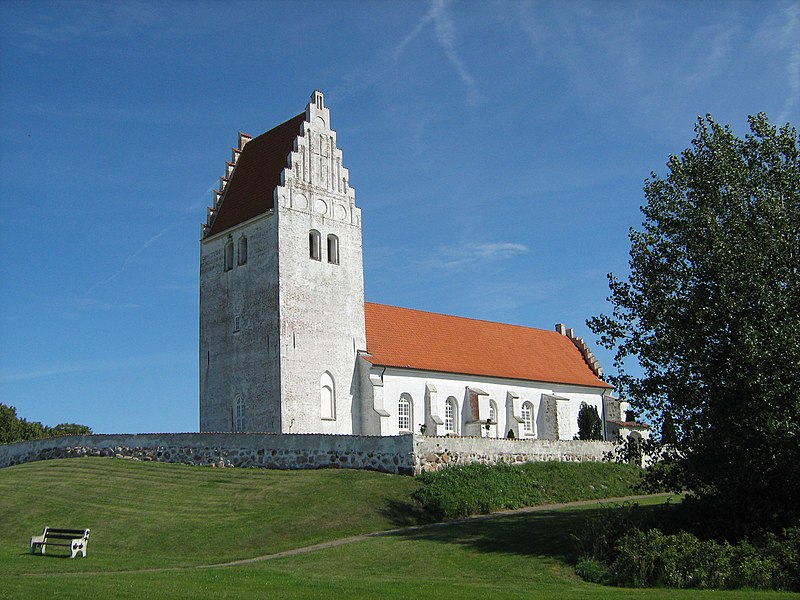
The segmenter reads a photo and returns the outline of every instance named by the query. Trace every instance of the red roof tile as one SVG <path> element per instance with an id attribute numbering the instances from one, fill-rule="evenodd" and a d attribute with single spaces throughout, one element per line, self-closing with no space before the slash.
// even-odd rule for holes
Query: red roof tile
<path id="1" fill-rule="evenodd" d="M 305 118 L 305 113 L 301 113 L 267 132 L 247 142 L 241 152 L 216 216 L 206 236 L 216 234 L 264 213 L 274 207 L 274 190 L 281 182 L 281 171 L 288 166 L 288 157 L 293 148 L 293 143 L 300 131 L 300 127 Z"/>
<path id="2" fill-rule="evenodd" d="M 477 320 L 365 302 L 367 350 L 371 356 L 364 357 L 375 365 L 462 374 L 608 388 L 612 387 L 595 376 L 584 360 L 582 354 L 569 338 L 556 332 L 493 322 Z"/>

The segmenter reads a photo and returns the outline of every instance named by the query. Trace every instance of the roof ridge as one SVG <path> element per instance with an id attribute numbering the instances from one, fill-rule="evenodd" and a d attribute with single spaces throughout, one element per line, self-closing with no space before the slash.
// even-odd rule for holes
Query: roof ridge
<path id="1" fill-rule="evenodd" d="M 557 332 L 542 328 L 490 320 L 471 317 L 466 317 L 458 315 L 454 315 L 426 310 L 416 309 L 387 304 L 365 301 L 365 304 L 371 304 L 377 306 L 383 306 L 395 309 L 405 310 L 413 312 L 422 313 L 439 316 L 475 322 L 479 322 L 523 329 L 528 330 L 533 330 L 555 335 L 562 336 Z"/>
<path id="2" fill-rule="evenodd" d="M 289 165 L 289 158 L 294 148 L 296 139 L 301 135 L 301 124 L 307 120 L 305 111 L 286 120 L 267 131 L 254 137 L 239 131 L 237 148 L 232 149 L 232 161 L 226 162 L 225 176 L 220 177 L 219 190 L 215 190 L 215 198 L 213 206 L 207 209 L 207 219 L 201 230 L 203 238 L 218 234 L 269 210 L 274 206 L 274 191 L 281 183 L 281 174 Z M 235 175 L 241 171 L 243 163 L 247 164 L 244 184 Z M 231 207 L 231 194 L 236 196 Z M 297 129 L 293 131 L 291 126 L 297 123 Z"/>

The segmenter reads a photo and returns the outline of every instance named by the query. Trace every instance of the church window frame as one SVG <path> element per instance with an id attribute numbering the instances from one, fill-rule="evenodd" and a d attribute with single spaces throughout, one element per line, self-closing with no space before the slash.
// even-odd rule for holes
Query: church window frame
<path id="1" fill-rule="evenodd" d="M 339 248 L 339 238 L 334 234 L 328 234 L 327 239 L 327 261 L 329 264 L 340 265 Z"/>
<path id="2" fill-rule="evenodd" d="M 238 242 L 238 258 L 237 265 L 242 266 L 247 263 L 248 255 L 248 241 L 246 235 L 241 235 Z"/>
<path id="3" fill-rule="evenodd" d="M 309 231 L 309 258 L 313 260 L 321 261 L 321 235 L 319 231 L 313 229 Z"/>
<path id="4" fill-rule="evenodd" d="M 445 405 L 445 410 L 444 412 L 445 416 L 444 421 L 446 433 L 454 434 L 458 434 L 456 414 L 458 414 L 457 407 L 457 401 L 453 396 L 447 398 Z"/>
<path id="5" fill-rule="evenodd" d="M 499 429 L 498 414 L 498 408 L 496 403 L 493 399 L 489 399 L 489 419 L 487 425 L 490 425 L 487 428 L 487 437 L 497 437 L 497 433 Z"/>
<path id="6" fill-rule="evenodd" d="M 224 249 L 224 271 L 229 271 L 233 269 L 233 257 L 234 249 L 232 237 L 229 236 L 226 242 Z"/>
<path id="7" fill-rule="evenodd" d="M 244 399 L 240 396 L 238 396 L 234 399 L 233 408 L 233 428 L 234 432 L 244 432 L 246 429 L 245 422 L 246 424 L 246 408 Z"/>
<path id="8" fill-rule="evenodd" d="M 521 414 L 523 426 L 523 432 L 527 435 L 534 435 L 533 422 L 533 405 L 529 402 L 524 402 L 521 408 Z"/>
<path id="9" fill-rule="evenodd" d="M 335 382 L 330 372 L 325 371 L 320 378 L 320 408 L 321 420 L 336 421 L 336 397 Z"/>
<path id="10" fill-rule="evenodd" d="M 408 433 L 412 431 L 413 413 L 413 400 L 408 393 L 402 393 L 398 402 L 398 428 L 401 433 Z"/>

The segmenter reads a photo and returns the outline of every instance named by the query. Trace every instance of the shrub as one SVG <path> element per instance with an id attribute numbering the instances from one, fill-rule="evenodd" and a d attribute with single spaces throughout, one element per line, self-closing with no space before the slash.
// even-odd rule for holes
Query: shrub
<path id="1" fill-rule="evenodd" d="M 800 590 L 800 528 L 787 529 L 782 536 L 769 535 L 756 543 L 744 540 L 736 544 L 711 540 L 700 541 L 695 535 L 685 532 L 668 535 L 655 528 L 644 530 L 635 527 L 617 538 L 613 551 L 609 552 L 606 537 L 594 553 L 581 560 L 581 570 L 576 572 L 588 581 L 596 581 L 594 573 L 600 569 L 587 567 L 588 561 L 595 561 L 608 568 L 603 580 L 617 584 L 637 587 L 659 585 L 680 588 L 698 588 L 731 589 L 740 588 Z"/>
<path id="2" fill-rule="evenodd" d="M 609 573 L 607 567 L 601 562 L 592 558 L 584 557 L 577 562 L 575 569 L 576 573 L 584 580 L 593 583 L 603 583 L 607 581 Z"/>
<path id="3" fill-rule="evenodd" d="M 597 408 L 582 402 L 578 415 L 578 426 L 579 432 L 577 437 L 581 440 L 602 440 L 602 423 L 598 413 Z"/>
<path id="4" fill-rule="evenodd" d="M 495 465 L 472 464 L 447 468 L 440 471 L 423 473 L 419 478 L 423 485 L 413 495 L 427 513 L 437 519 L 452 519 L 504 509 L 510 509 L 547 503 L 620 496 L 633 493 L 641 478 L 641 470 L 633 466 L 604 463 L 532 463 L 512 465 L 502 463 Z"/>

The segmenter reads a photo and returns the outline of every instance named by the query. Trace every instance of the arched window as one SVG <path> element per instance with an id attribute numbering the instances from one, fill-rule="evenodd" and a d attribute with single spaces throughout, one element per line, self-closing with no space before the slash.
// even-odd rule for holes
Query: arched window
<path id="1" fill-rule="evenodd" d="M 314 260 L 321 260 L 321 236 L 319 231 L 314 230 L 310 230 L 309 235 L 309 257 Z"/>
<path id="2" fill-rule="evenodd" d="M 413 406 L 411 397 L 405 393 L 401 395 L 398 404 L 398 426 L 400 431 L 411 431 L 411 425 L 413 418 Z"/>
<path id="3" fill-rule="evenodd" d="M 530 402 L 525 402 L 522 407 L 521 411 L 521 415 L 523 420 L 523 429 L 524 433 L 529 434 L 533 434 L 533 408 Z"/>
<path id="4" fill-rule="evenodd" d="M 457 409 L 457 403 L 454 397 L 449 397 L 446 402 L 445 407 L 445 431 L 448 433 L 458 433 L 456 427 L 457 423 L 456 419 Z"/>
<path id="5" fill-rule="evenodd" d="M 497 406 L 494 400 L 490 400 L 489 409 L 489 421 L 487 431 L 489 437 L 497 437 L 498 425 L 498 413 Z"/>
<path id="6" fill-rule="evenodd" d="M 229 237 L 226 243 L 224 251 L 224 270 L 227 271 L 231 270 L 233 267 L 233 256 L 234 248 L 232 239 Z"/>
<path id="7" fill-rule="evenodd" d="M 339 241 L 337 236 L 333 234 L 329 234 L 327 237 L 327 259 L 329 263 L 339 265 Z"/>
<path id="8" fill-rule="evenodd" d="M 335 401 L 335 388 L 333 379 L 330 373 L 324 372 L 320 379 L 321 418 L 325 420 L 335 420 L 336 416 Z"/>
<path id="9" fill-rule="evenodd" d="M 238 264 L 239 266 L 247 264 L 247 238 L 243 235 L 239 238 L 238 251 Z"/>
<path id="10" fill-rule="evenodd" d="M 234 405 L 234 431 L 239 432 L 245 431 L 245 404 L 243 398 L 239 397 L 236 398 Z"/>

